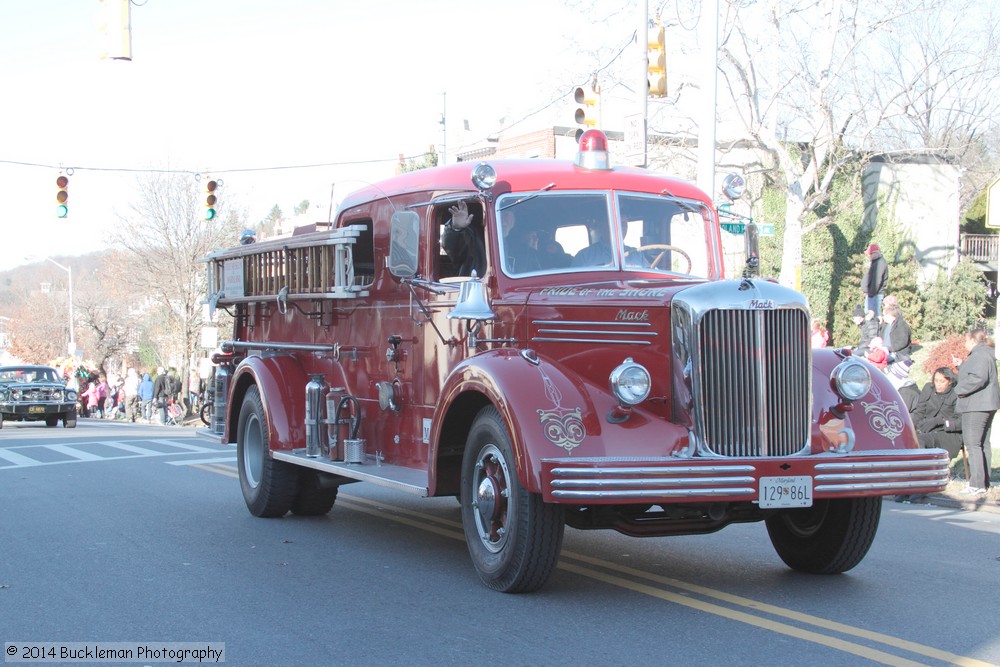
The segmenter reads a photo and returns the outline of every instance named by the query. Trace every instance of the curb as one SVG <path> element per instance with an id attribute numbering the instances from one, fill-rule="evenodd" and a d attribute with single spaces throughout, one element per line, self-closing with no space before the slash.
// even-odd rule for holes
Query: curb
<path id="1" fill-rule="evenodd" d="M 967 511 L 981 511 L 996 514 L 1000 514 L 1000 505 L 982 499 L 976 500 L 965 500 L 939 494 L 932 494 L 923 501 L 914 503 L 910 502 L 900 503 L 901 504 L 924 505 L 931 505 Z M 886 496 L 886 499 L 891 501 L 892 496 Z"/>

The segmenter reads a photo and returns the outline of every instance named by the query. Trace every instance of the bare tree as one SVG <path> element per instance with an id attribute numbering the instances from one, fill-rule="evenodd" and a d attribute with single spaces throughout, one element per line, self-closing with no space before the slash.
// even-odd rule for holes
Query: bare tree
<path id="1" fill-rule="evenodd" d="M 138 178 L 138 197 L 128 214 L 119 215 L 121 225 L 117 243 L 123 252 L 124 264 L 132 285 L 149 298 L 173 314 L 171 331 L 167 332 L 176 342 L 176 353 L 182 355 L 182 383 L 187 384 L 191 359 L 196 351 L 202 320 L 202 302 L 206 288 L 206 268 L 197 261 L 214 249 L 235 244 L 242 222 L 236 214 L 223 215 L 224 209 L 211 221 L 205 220 L 200 189 L 195 179 L 188 175 L 154 173 Z M 225 206 L 225 198 L 220 196 L 220 205 Z"/>
<path id="2" fill-rule="evenodd" d="M 1000 100 L 994 93 L 989 100 L 979 99 L 985 88 L 973 84 L 981 79 L 997 81 L 996 58 L 991 56 L 998 24 L 992 15 L 975 30 L 948 33 L 946 15 L 955 20 L 972 7 L 929 0 L 891 0 L 879 3 L 863 3 L 858 0 L 767 0 L 763 2 L 732 2 L 726 23 L 728 30 L 721 45 L 722 71 L 748 134 L 771 156 L 785 189 L 785 231 L 780 280 L 783 284 L 794 285 L 801 266 L 801 235 L 832 220 L 831 216 L 813 218 L 826 202 L 834 177 L 860 154 L 895 147 L 961 154 L 985 124 L 995 118 Z"/>
<path id="3" fill-rule="evenodd" d="M 86 281 L 78 289 L 74 300 L 77 334 L 91 358 L 103 372 L 109 372 L 109 362 L 120 362 L 129 351 L 136 335 L 136 328 L 140 320 L 140 311 L 133 306 L 141 300 L 128 278 L 128 273 L 122 270 L 124 264 L 120 255 L 112 254 L 104 257 L 101 265 L 95 273 L 95 279 Z"/>
<path id="4" fill-rule="evenodd" d="M 9 351 L 15 357 L 27 363 L 49 364 L 65 352 L 68 338 L 68 323 L 65 299 L 57 295 L 36 293 L 30 298 L 10 310 L 10 341 Z M 54 329 L 58 332 L 55 336 Z"/>

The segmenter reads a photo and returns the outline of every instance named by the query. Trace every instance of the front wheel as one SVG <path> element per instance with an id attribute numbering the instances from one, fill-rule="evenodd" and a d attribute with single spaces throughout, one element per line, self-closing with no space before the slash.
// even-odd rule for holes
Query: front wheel
<path id="1" fill-rule="evenodd" d="M 503 592 L 530 592 L 538 589 L 547 581 L 558 559 L 565 526 L 562 507 L 542 502 L 541 495 L 528 492 L 519 482 L 510 436 L 497 410 L 491 406 L 480 411 L 469 433 L 462 464 L 461 507 L 463 526 L 469 551 L 480 578 L 489 588 Z"/>
<path id="2" fill-rule="evenodd" d="M 75 411 L 71 411 L 64 414 L 62 418 L 64 428 L 75 428 L 77 425 L 77 415 Z"/>
<path id="3" fill-rule="evenodd" d="M 284 462 L 274 460 L 270 455 L 269 440 L 265 413 L 258 388 L 254 385 L 247 392 L 240 410 L 237 434 L 237 454 L 240 483 L 245 501 L 251 514 L 258 517 L 282 517 L 290 510 L 298 492 L 299 471 L 296 467 Z"/>
<path id="4" fill-rule="evenodd" d="M 882 500 L 880 496 L 859 498 L 819 500 L 810 508 L 786 510 L 768 517 L 765 521 L 768 533 L 775 550 L 784 562 L 793 569 L 814 574 L 837 574 L 850 570 L 863 559 L 873 542 L 879 524 Z"/>

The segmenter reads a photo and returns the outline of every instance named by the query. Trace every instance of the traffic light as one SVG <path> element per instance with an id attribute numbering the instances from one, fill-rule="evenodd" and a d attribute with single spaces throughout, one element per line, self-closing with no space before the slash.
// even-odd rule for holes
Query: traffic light
<path id="1" fill-rule="evenodd" d="M 660 25 L 655 25 L 648 30 L 647 72 L 648 96 L 656 98 L 667 96 L 667 85 L 664 26 Z"/>
<path id="2" fill-rule="evenodd" d="M 69 179 L 65 174 L 60 174 L 57 178 L 56 184 L 58 189 L 56 194 L 57 208 L 57 218 L 66 218 L 68 215 L 68 208 L 67 204 L 68 198 L 68 187 Z"/>
<path id="3" fill-rule="evenodd" d="M 207 180 L 205 187 L 205 220 L 212 221 L 216 216 L 217 210 L 216 206 L 218 201 L 216 193 L 218 186 L 218 182 L 215 180 Z"/>
<path id="4" fill-rule="evenodd" d="M 574 116 L 575 122 L 581 126 L 575 133 L 577 143 L 584 131 L 600 125 L 600 88 L 595 79 L 589 86 L 576 87 L 574 91 L 574 99 L 577 105 Z"/>

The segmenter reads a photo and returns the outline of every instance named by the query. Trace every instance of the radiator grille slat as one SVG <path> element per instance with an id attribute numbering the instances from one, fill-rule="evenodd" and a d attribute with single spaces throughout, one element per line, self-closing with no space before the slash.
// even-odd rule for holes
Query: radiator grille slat
<path id="1" fill-rule="evenodd" d="M 711 453 L 732 457 L 786 456 L 797 452 L 808 442 L 810 410 L 808 318 L 803 311 L 791 309 L 769 310 L 712 310 L 705 313 L 698 324 L 700 359 L 697 365 L 702 405 L 702 429 L 705 445 Z"/>

